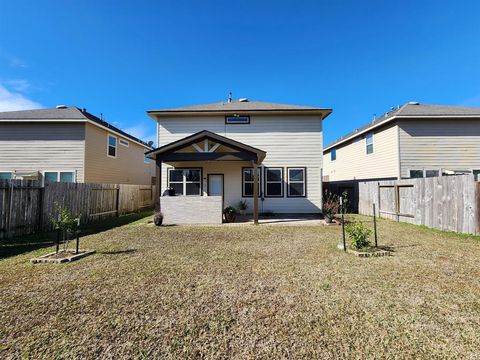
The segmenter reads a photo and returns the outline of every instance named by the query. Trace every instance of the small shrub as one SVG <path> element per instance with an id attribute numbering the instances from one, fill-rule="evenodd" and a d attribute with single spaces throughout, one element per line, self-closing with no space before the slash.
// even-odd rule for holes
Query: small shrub
<path id="1" fill-rule="evenodd" d="M 338 212 L 340 207 L 339 198 L 336 194 L 331 193 L 330 191 L 326 190 L 324 194 L 323 205 L 323 212 L 324 216 L 333 219 Z"/>
<path id="2" fill-rule="evenodd" d="M 248 207 L 248 205 L 246 201 L 245 200 L 241 200 L 240 202 L 239 200 L 238 206 L 237 204 L 239 210 L 246 210 Z"/>
<path id="3" fill-rule="evenodd" d="M 66 207 L 61 206 L 57 203 L 55 203 L 55 207 L 57 212 L 57 218 L 51 215 L 50 214 L 52 224 L 55 230 L 60 231 L 64 245 L 64 251 L 67 251 L 68 246 L 68 242 L 73 235 L 79 230 L 80 221 L 81 213 L 74 216 L 71 213 Z"/>
<path id="4" fill-rule="evenodd" d="M 225 208 L 224 211 L 225 214 L 236 214 L 237 212 L 238 211 L 234 208 L 235 207 L 229 206 Z"/>
<path id="5" fill-rule="evenodd" d="M 371 230 L 367 228 L 361 223 L 352 223 L 347 225 L 345 229 L 351 241 L 351 247 L 355 249 L 361 249 L 370 246 L 369 238 L 370 234 L 371 234 Z"/>

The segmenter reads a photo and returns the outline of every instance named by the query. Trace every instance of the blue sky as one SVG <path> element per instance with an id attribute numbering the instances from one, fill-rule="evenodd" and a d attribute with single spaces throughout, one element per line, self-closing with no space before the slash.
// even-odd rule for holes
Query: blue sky
<path id="1" fill-rule="evenodd" d="M 143 0 L 129 1 L 85 0 L 44 1 L 0 0 L 0 110 L 55 106 L 61 104 L 83 107 L 95 114 L 103 113 L 105 119 L 147 140 L 154 139 L 155 127 L 144 111 L 149 109 L 221 101 L 232 91 L 234 96 L 273 102 L 332 107 L 335 112 L 324 123 L 325 144 L 371 120 L 374 114 L 380 115 L 392 107 L 412 100 L 424 103 L 480 106 L 480 1 L 368 1 L 233 1 L 149 1 Z"/>

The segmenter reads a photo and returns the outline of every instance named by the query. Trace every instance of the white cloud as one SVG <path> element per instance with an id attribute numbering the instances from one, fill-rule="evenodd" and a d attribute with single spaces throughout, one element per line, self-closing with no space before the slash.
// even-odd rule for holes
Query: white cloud
<path id="1" fill-rule="evenodd" d="M 150 122 L 140 122 L 138 123 L 134 126 L 124 129 L 124 131 L 146 142 L 152 141 L 156 144 L 156 133 L 155 124 L 152 120 L 151 124 Z"/>
<path id="2" fill-rule="evenodd" d="M 0 111 L 9 111 L 22 110 L 42 108 L 42 105 L 26 97 L 20 93 L 18 89 L 15 91 L 11 91 L 1 84 L 0 85 Z"/>
<path id="3" fill-rule="evenodd" d="M 16 91 L 24 93 L 31 89 L 32 86 L 28 80 L 22 79 L 16 79 L 12 80 L 8 80 L 4 81 L 4 84 Z"/>

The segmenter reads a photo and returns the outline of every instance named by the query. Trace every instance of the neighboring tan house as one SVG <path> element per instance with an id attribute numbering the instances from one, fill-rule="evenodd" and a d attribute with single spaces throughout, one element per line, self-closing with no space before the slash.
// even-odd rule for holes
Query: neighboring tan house
<path id="1" fill-rule="evenodd" d="M 151 184 L 155 169 L 154 163 L 144 157 L 144 153 L 153 147 L 100 119 L 84 110 L 75 107 L 57 106 L 57 108 L 19 111 L 0 112 L 0 179 L 33 179 L 48 182 L 71 182 L 137 184 Z"/>
<path id="2" fill-rule="evenodd" d="M 229 206 L 237 207 L 240 200 L 248 203 L 248 212 L 258 216 L 258 213 L 322 213 L 322 121 L 331 113 L 331 109 L 269 103 L 240 99 L 211 104 L 147 111 L 158 124 L 158 147 L 147 155 L 157 161 L 157 180 L 161 182 L 161 195 L 170 187 L 178 196 L 173 197 L 161 196 L 160 205 L 166 221 L 170 223 L 219 223 L 222 218 L 222 208 Z"/>
<path id="3" fill-rule="evenodd" d="M 324 148 L 324 179 L 328 188 L 339 193 L 346 191 L 355 197 L 355 190 L 359 181 L 429 177 L 470 173 L 476 174 L 480 173 L 480 108 L 422 104 L 410 102 L 387 113 L 361 128 L 335 141 Z"/>

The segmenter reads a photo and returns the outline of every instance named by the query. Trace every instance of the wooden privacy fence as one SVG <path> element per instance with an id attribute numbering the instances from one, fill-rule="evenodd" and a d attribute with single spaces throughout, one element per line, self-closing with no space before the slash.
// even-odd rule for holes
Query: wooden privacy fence
<path id="1" fill-rule="evenodd" d="M 0 180 L 0 238 L 51 230 L 51 220 L 57 216 L 56 204 L 65 207 L 74 215 L 80 214 L 82 224 L 137 211 L 146 208 L 153 207 L 154 185 L 100 184 L 68 183 L 54 183 L 46 184 L 43 188 L 39 181 L 19 180 Z"/>
<path id="2" fill-rule="evenodd" d="M 426 178 L 384 181 L 359 182 L 359 214 L 371 215 L 372 203 L 377 204 L 377 212 L 379 216 L 404 222 L 427 226 L 433 228 L 471 234 L 479 233 L 479 183 L 475 181 L 473 175 L 461 175 Z"/>

